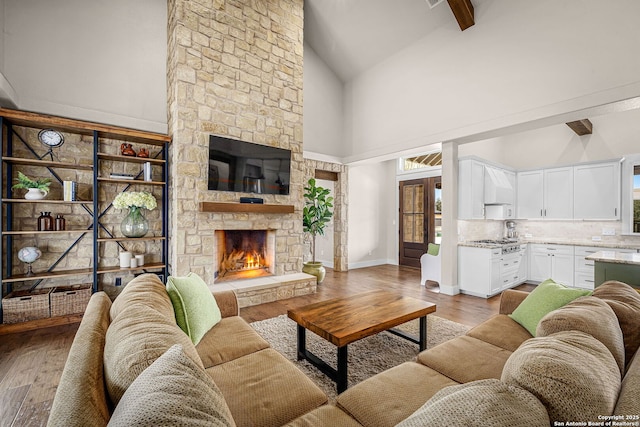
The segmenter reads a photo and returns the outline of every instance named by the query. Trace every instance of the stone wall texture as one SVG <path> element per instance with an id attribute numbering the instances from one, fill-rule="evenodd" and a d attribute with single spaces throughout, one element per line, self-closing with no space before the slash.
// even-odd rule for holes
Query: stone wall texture
<path id="1" fill-rule="evenodd" d="M 170 224 L 169 261 L 172 274 L 183 275 L 191 271 L 200 275 L 209 283 L 213 282 L 213 251 L 214 231 L 221 229 L 276 229 L 276 275 L 301 272 L 304 247 L 301 218 L 305 165 L 302 153 L 303 83 L 303 0 L 168 0 L 168 89 L 169 133 L 172 137 L 170 160 Z M 289 214 L 209 213 L 200 212 L 199 206 L 202 201 L 237 202 L 240 196 L 253 195 L 207 190 L 208 138 L 212 134 L 288 149 L 292 152 L 290 195 L 261 195 L 267 203 L 294 205 L 295 213 Z"/>

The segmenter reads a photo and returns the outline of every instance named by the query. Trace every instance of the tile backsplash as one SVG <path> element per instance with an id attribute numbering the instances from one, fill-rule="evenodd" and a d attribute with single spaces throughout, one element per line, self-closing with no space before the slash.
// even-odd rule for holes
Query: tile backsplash
<path id="1" fill-rule="evenodd" d="M 621 221 L 548 221 L 514 220 L 517 224 L 516 229 L 519 235 L 519 239 L 523 241 L 551 241 L 560 243 L 564 242 L 574 244 L 578 243 L 587 245 L 592 242 L 592 237 L 597 236 L 602 240 L 598 243 L 618 243 L 640 245 L 640 236 L 621 236 Z M 505 221 L 479 220 L 458 220 L 458 242 L 485 239 L 496 239 L 503 238 L 506 234 Z M 603 235 L 603 229 L 613 230 L 614 236 Z M 531 237 L 524 237 L 530 233 Z"/>

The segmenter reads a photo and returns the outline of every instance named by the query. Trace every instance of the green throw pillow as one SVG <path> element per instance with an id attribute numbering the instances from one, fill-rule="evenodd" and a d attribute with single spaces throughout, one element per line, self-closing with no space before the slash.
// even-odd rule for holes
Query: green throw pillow
<path id="1" fill-rule="evenodd" d="M 429 243 L 428 246 L 427 254 L 434 256 L 436 256 L 439 254 L 439 250 L 440 246 L 439 244 Z"/>
<path id="2" fill-rule="evenodd" d="M 510 317 L 528 330 L 531 335 L 535 337 L 537 325 L 546 314 L 559 308 L 579 297 L 590 295 L 592 291 L 583 289 L 573 288 L 569 288 L 561 284 L 556 283 L 552 279 L 548 279 L 537 286 L 522 302 L 513 312 Z"/>
<path id="3" fill-rule="evenodd" d="M 221 320 L 221 313 L 215 299 L 205 283 L 197 274 L 190 273 L 185 277 L 178 277 L 168 276 L 166 288 L 174 308 L 177 323 L 180 328 L 190 337 L 192 342 L 197 345 L 206 333 Z"/>

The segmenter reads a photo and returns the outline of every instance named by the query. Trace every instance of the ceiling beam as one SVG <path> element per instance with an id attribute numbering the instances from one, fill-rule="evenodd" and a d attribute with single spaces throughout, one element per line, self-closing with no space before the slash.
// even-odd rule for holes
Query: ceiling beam
<path id="1" fill-rule="evenodd" d="M 584 119 L 580 120 L 566 123 L 576 134 L 580 136 L 592 134 L 593 126 L 589 119 Z"/>
<path id="2" fill-rule="evenodd" d="M 466 29 L 475 24 L 474 17 L 474 9 L 471 0 L 447 0 L 450 7 L 462 31 Z"/>

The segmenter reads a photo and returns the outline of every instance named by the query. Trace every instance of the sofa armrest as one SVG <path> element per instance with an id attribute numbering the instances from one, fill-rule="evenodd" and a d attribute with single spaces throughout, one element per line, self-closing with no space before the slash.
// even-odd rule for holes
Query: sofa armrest
<path id="1" fill-rule="evenodd" d="M 229 289 L 225 291 L 216 291 L 212 293 L 221 312 L 222 318 L 234 316 L 239 316 L 239 307 L 237 297 L 235 293 Z"/>
<path id="2" fill-rule="evenodd" d="M 510 289 L 508 289 L 501 294 L 499 314 L 511 314 L 517 307 L 529 294 L 528 292 Z"/>

